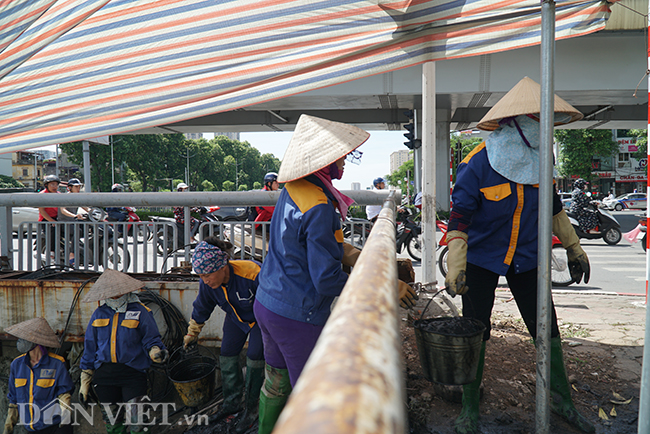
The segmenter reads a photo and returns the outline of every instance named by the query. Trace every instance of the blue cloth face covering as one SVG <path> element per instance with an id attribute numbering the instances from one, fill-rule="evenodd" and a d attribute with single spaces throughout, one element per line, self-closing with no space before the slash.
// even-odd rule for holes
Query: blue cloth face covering
<path id="1" fill-rule="evenodd" d="M 499 123 L 500 127 L 493 131 L 486 140 L 486 147 L 490 164 L 495 171 L 511 181 L 521 184 L 539 184 L 539 159 L 540 123 L 524 114 L 516 117 L 502 119 Z M 570 115 L 562 113 L 555 113 L 554 118 L 555 123 L 565 123 L 570 119 Z"/>

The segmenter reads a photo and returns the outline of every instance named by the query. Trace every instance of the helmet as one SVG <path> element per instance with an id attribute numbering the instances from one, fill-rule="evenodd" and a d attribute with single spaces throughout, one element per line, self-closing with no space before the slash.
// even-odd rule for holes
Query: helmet
<path id="1" fill-rule="evenodd" d="M 378 177 L 373 180 L 373 186 L 377 187 L 377 185 L 381 183 L 385 183 L 385 181 L 382 177 Z"/>
<path id="2" fill-rule="evenodd" d="M 189 187 L 186 183 L 182 182 L 177 185 L 177 191 L 181 191 Z"/>
<path id="3" fill-rule="evenodd" d="M 124 190 L 124 189 L 123 185 L 119 184 L 120 183 L 116 183 L 112 185 L 111 190 L 113 192 L 123 192 Z"/>
<path id="4" fill-rule="evenodd" d="M 68 179 L 67 186 L 69 190 L 72 186 L 82 186 L 83 184 L 80 180 L 76 178 L 73 178 L 69 180 Z"/>
<path id="5" fill-rule="evenodd" d="M 587 184 L 587 181 L 582 178 L 578 178 L 574 183 L 574 188 L 577 188 L 581 190 L 585 188 Z"/>
<path id="6" fill-rule="evenodd" d="M 273 181 L 277 181 L 278 177 L 278 174 L 274 172 L 268 172 L 264 177 L 264 182 L 265 184 L 275 182 Z"/>
<path id="7" fill-rule="evenodd" d="M 48 175 L 44 177 L 43 181 L 43 185 L 46 186 L 47 186 L 47 184 L 51 182 L 55 182 L 60 183 L 60 178 L 56 175 Z"/>

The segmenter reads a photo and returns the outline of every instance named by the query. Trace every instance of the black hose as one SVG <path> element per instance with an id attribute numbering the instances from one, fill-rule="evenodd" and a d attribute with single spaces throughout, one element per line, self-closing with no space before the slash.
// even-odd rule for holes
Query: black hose
<path id="1" fill-rule="evenodd" d="M 183 338 L 187 332 L 188 324 L 180 310 L 169 301 L 163 298 L 158 294 L 150 290 L 146 290 L 137 294 L 140 300 L 145 304 L 149 303 L 159 305 L 165 322 L 167 326 L 167 330 L 162 337 L 163 342 L 170 352 L 183 345 Z"/>
<path id="2" fill-rule="evenodd" d="M 55 351 L 58 356 L 62 348 L 66 333 L 70 323 L 73 312 L 78 302 L 80 296 L 83 290 L 86 286 L 89 283 L 96 280 L 98 277 L 94 277 L 89 279 L 82 283 L 74 295 L 72 303 L 70 307 L 68 315 L 62 334 L 59 339 L 61 346 Z"/>

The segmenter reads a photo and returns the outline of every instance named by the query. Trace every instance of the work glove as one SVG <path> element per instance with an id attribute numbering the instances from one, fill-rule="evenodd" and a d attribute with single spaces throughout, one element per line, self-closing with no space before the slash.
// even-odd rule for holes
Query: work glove
<path id="1" fill-rule="evenodd" d="M 588 283 L 590 276 L 590 266 L 588 258 L 586 254 L 580 245 L 579 239 L 564 210 L 553 216 L 552 225 L 552 231 L 559 239 L 566 250 L 570 274 L 576 283 L 580 283 L 584 274 L 584 282 Z"/>
<path id="2" fill-rule="evenodd" d="M 201 324 L 197 323 L 193 318 L 189 322 L 188 329 L 187 333 L 184 338 L 184 348 L 186 349 L 190 346 L 196 343 L 201 332 L 201 331 L 205 324 Z"/>
<path id="3" fill-rule="evenodd" d="M 65 393 L 58 396 L 58 398 L 61 414 L 61 420 L 60 425 L 67 425 L 71 423 L 71 411 L 70 413 L 71 405 L 71 393 Z"/>
<path id="4" fill-rule="evenodd" d="M 344 252 L 342 260 L 343 265 L 352 267 L 355 265 L 358 258 L 361 252 L 361 250 L 355 247 L 348 243 L 343 243 L 343 248 Z"/>
<path id="5" fill-rule="evenodd" d="M 400 302 L 400 306 L 404 308 L 411 308 L 415 306 L 415 302 L 419 299 L 414 289 L 408 284 L 398 279 L 398 295 Z"/>
<path id="6" fill-rule="evenodd" d="M 18 409 L 16 404 L 9 403 L 7 415 L 4 427 L 4 434 L 13 434 L 15 425 L 19 422 L 19 414 Z"/>
<path id="7" fill-rule="evenodd" d="M 469 289 L 466 285 L 466 268 L 467 246 L 467 234 L 461 231 L 449 231 L 446 236 L 449 251 L 447 259 L 448 271 L 445 281 L 446 289 L 449 294 L 453 296 L 466 293 Z"/>
<path id="8" fill-rule="evenodd" d="M 165 349 L 161 349 L 157 346 L 153 346 L 149 351 L 149 355 L 152 361 L 156 363 L 160 363 L 161 364 L 166 362 L 169 356 L 169 352 Z"/>
<path id="9" fill-rule="evenodd" d="M 87 369 L 82 371 L 80 379 L 79 400 L 82 405 L 87 408 L 89 401 L 91 384 L 94 373 L 94 370 Z"/>

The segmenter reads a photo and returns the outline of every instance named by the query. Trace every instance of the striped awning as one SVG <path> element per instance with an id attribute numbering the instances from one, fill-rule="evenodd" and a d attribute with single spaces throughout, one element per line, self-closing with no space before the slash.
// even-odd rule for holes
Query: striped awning
<path id="1" fill-rule="evenodd" d="M 0 0 L 0 153 L 121 133 L 227 111 L 433 60 L 473 56 L 534 45 L 540 42 L 541 9 L 539 0 L 428 0 Z M 606 1 L 556 1 L 556 38 L 563 39 L 587 34 L 603 29 L 610 12 Z"/>

